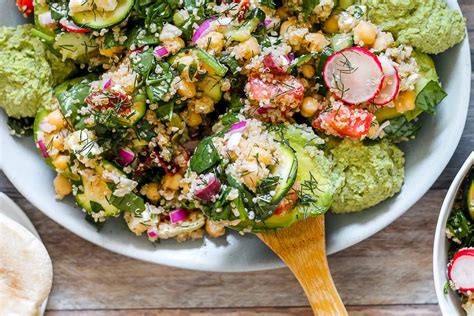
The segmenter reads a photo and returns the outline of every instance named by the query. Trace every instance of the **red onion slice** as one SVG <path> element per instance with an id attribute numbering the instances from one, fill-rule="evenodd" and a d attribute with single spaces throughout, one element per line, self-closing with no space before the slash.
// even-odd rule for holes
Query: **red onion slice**
<path id="1" fill-rule="evenodd" d="M 169 213 L 169 215 L 171 223 L 176 223 L 185 220 L 189 217 L 189 212 L 187 209 L 181 208 L 179 209 L 178 209 Z"/>
<path id="2" fill-rule="evenodd" d="M 193 192 L 194 196 L 195 196 L 200 199 L 208 202 L 212 201 L 215 196 L 220 192 L 221 187 L 221 183 L 219 179 L 213 174 L 212 174 L 208 176 L 206 184 Z"/>
<path id="3" fill-rule="evenodd" d="M 237 123 L 232 124 L 228 133 L 238 132 L 242 132 L 245 128 L 247 126 L 247 122 L 246 121 L 242 121 Z"/>
<path id="4" fill-rule="evenodd" d="M 44 158 L 48 158 L 49 156 L 47 149 L 42 140 L 40 138 L 37 143 L 40 150 L 41 151 Z"/>
<path id="5" fill-rule="evenodd" d="M 160 58 L 167 56 L 169 53 L 169 52 L 166 47 L 162 46 L 159 46 L 154 49 L 154 55 Z"/>
<path id="6" fill-rule="evenodd" d="M 216 17 L 211 17 L 203 22 L 196 30 L 193 36 L 192 37 L 192 43 L 195 44 L 196 44 L 199 39 L 203 36 L 212 31 L 212 28 L 210 27 L 212 22 L 216 20 Z"/>
<path id="7" fill-rule="evenodd" d="M 134 160 L 135 156 L 134 152 L 127 148 L 119 148 L 118 151 L 119 158 L 118 161 L 122 166 L 126 166 L 130 164 Z"/>
<path id="8" fill-rule="evenodd" d="M 111 79 L 107 80 L 103 87 L 103 89 L 108 89 L 110 87 L 111 83 Z"/>

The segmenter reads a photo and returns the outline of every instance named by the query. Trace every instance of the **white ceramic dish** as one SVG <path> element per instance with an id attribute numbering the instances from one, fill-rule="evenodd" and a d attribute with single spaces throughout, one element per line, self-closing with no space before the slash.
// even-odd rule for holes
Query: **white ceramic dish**
<path id="1" fill-rule="evenodd" d="M 462 308 L 459 296 L 454 291 L 450 290 L 446 296 L 443 291 L 444 285 L 446 284 L 447 280 L 448 248 L 449 244 L 445 234 L 446 223 L 451 213 L 454 201 L 462 183 L 466 177 L 474 163 L 474 152 L 472 152 L 465 162 L 456 176 L 448 191 L 443 203 L 438 220 L 435 235 L 433 253 L 433 264 L 434 284 L 439 305 L 443 315 L 466 315 Z"/>
<path id="2" fill-rule="evenodd" d="M 54 176 L 37 153 L 30 138 L 20 139 L 9 136 L 3 111 L 0 115 L 0 150 L 3 154 L 0 160 L 0 165 L 9 179 L 28 200 L 49 217 L 81 237 L 100 246 L 115 252 L 138 259 L 160 264 L 198 270 L 235 272 L 262 270 L 282 267 L 283 263 L 266 247 L 258 239 L 251 235 L 241 236 L 232 232 L 225 238 L 182 243 L 167 241 L 154 245 L 131 234 L 120 220 L 111 220 L 100 233 L 84 221 L 84 214 L 76 207 L 71 199 L 59 202 L 55 201 L 52 181 Z M 329 255 L 360 242 L 384 228 L 404 213 L 425 194 L 443 170 L 454 152 L 463 131 L 469 103 L 471 69 L 469 44 L 467 37 L 463 43 L 436 58 L 437 67 L 442 82 L 449 95 L 441 105 L 437 116 L 427 118 L 423 129 L 416 140 L 403 145 L 406 156 L 406 181 L 401 193 L 389 200 L 362 213 L 347 215 L 327 215 L 327 246 Z M 22 23 L 19 14 L 11 0 L 0 0 L 0 25 Z M 460 9 L 455 0 L 447 0 L 450 7 Z"/>
<path id="3" fill-rule="evenodd" d="M 6 195 L 0 191 L 0 214 L 4 215 L 14 221 L 23 226 L 40 240 L 41 240 L 39 233 L 36 230 L 34 226 L 26 215 L 21 208 Z M 47 298 L 42 305 L 40 310 L 42 316 L 45 312 L 47 303 Z"/>

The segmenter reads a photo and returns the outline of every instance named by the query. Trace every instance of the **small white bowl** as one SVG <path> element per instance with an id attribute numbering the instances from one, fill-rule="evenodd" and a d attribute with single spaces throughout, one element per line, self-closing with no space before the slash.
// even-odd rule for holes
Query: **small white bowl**
<path id="1" fill-rule="evenodd" d="M 474 163 L 474 152 L 472 152 L 459 171 L 450 187 L 443 203 L 439 216 L 436 229 L 433 252 L 433 265 L 434 283 L 439 305 L 443 315 L 465 315 L 465 313 L 461 306 L 460 298 L 454 291 L 450 290 L 446 295 L 443 290 L 447 280 L 448 248 L 448 239 L 446 238 L 445 231 L 446 225 L 458 192 L 463 181 L 466 177 Z"/>

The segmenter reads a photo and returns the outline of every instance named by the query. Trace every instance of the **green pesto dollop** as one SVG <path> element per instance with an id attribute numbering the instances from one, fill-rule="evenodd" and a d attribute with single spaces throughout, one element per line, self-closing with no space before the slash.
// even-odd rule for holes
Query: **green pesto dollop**
<path id="1" fill-rule="evenodd" d="M 404 165 L 405 161 L 403 152 L 399 148 L 387 141 L 376 142 L 369 144 L 365 144 L 359 141 L 354 141 L 346 139 L 334 146 L 330 151 L 333 158 L 333 171 L 340 176 L 333 202 L 330 210 L 335 213 L 342 213 L 357 212 L 375 205 L 399 192 L 404 180 Z"/>
<path id="2" fill-rule="evenodd" d="M 464 39 L 465 33 L 466 20 L 459 11 L 447 7 L 445 1 L 435 0 L 365 0 L 368 7 L 368 16 L 370 20 L 379 26 L 384 30 L 394 33 L 400 43 L 412 45 L 422 52 L 430 54 L 437 54 L 442 52 L 459 43 Z"/>
<path id="3" fill-rule="evenodd" d="M 38 38 L 31 36 L 32 25 L 26 24 L 15 27 L 0 27 L 0 72 L 0 106 L 4 108 L 8 116 L 16 118 L 29 117 L 33 117 L 40 106 L 52 103 L 52 88 L 63 81 L 77 69 L 72 63 L 64 62 L 46 47 Z"/>

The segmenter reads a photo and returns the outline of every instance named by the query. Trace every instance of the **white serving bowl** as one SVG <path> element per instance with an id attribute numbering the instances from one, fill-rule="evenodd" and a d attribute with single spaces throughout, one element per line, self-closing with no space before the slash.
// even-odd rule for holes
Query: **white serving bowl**
<path id="1" fill-rule="evenodd" d="M 461 184 L 468 174 L 471 168 L 474 164 L 474 152 L 472 152 L 465 162 L 456 176 L 448 191 L 443 203 L 439 216 L 436 229 L 433 250 L 433 264 L 434 284 L 439 305 L 443 315 L 465 315 L 465 313 L 461 306 L 460 298 L 454 291 L 449 290 L 448 294 L 444 294 L 443 288 L 448 280 L 447 274 L 448 254 L 449 242 L 446 237 L 445 230 L 447 222 L 452 210 L 457 194 L 461 188 Z"/>
<path id="2" fill-rule="evenodd" d="M 71 199 L 56 202 L 52 183 L 54 175 L 36 152 L 31 138 L 18 139 L 9 135 L 4 112 L 0 111 L 0 165 L 6 175 L 19 191 L 34 205 L 46 215 L 72 232 L 93 243 L 115 252 L 138 259 L 155 263 L 197 270 L 238 272 L 262 270 L 282 267 L 283 263 L 262 243 L 253 235 L 241 236 L 235 233 L 230 233 L 224 238 L 181 243 L 166 241 L 154 246 L 144 238 L 136 238 L 119 219 L 110 220 L 100 232 L 84 221 L 84 215 Z M 331 254 L 351 246 L 369 237 L 393 222 L 421 198 L 432 185 L 444 169 L 454 152 L 462 134 L 468 111 L 470 90 L 471 65 L 469 43 L 467 37 L 462 43 L 435 58 L 440 77 L 448 96 L 439 107 L 438 115 L 425 118 L 424 126 L 416 140 L 403 144 L 402 148 L 406 154 L 406 180 L 400 194 L 368 210 L 357 214 L 341 215 L 327 214 L 326 219 L 327 251 Z M 13 0 L 0 0 L 0 25 L 23 23 L 15 7 Z M 450 7 L 460 9 L 455 0 L 447 0 Z"/>

